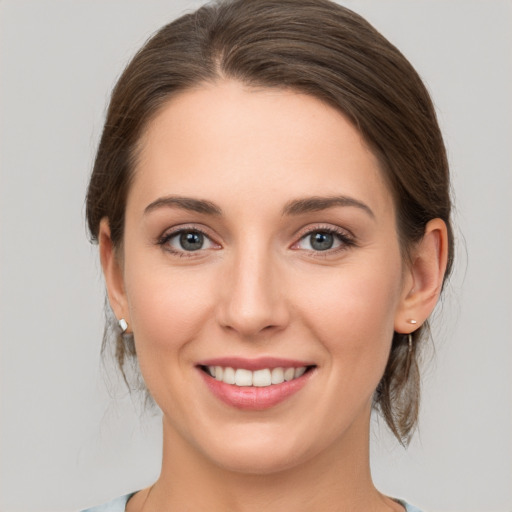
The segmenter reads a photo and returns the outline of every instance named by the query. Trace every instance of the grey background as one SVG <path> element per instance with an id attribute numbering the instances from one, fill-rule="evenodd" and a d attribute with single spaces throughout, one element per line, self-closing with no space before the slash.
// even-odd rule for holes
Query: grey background
<path id="1" fill-rule="evenodd" d="M 75 510 L 145 486 L 158 476 L 161 443 L 159 415 L 143 414 L 117 382 L 115 372 L 102 370 L 99 360 L 103 318 L 103 286 L 95 247 L 88 245 L 84 221 L 84 193 L 109 93 L 125 63 L 151 32 L 180 13 L 202 3 L 193 1 L 91 0 L 0 0 L 0 501 L 1 512 L 31 512 Z M 511 313 L 512 193 L 511 173 L 512 113 L 512 1 L 492 0 L 353 0 L 344 3 L 365 16 L 403 51 L 421 73 L 433 95 L 447 142 L 456 194 L 458 253 L 457 269 L 438 317 L 435 339 L 435 354 L 424 373 L 424 398 L 419 432 L 408 451 L 401 448 L 378 422 L 374 425 L 372 459 L 375 480 L 382 490 L 433 512 L 512 512 L 512 372 Z"/>

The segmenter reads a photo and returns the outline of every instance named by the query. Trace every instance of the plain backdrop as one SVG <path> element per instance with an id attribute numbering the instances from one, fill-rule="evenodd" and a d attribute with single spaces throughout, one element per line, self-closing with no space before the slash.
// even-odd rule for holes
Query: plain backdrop
<path id="1" fill-rule="evenodd" d="M 104 290 L 95 247 L 89 245 L 84 222 L 84 194 L 110 91 L 126 62 L 155 29 L 202 2 L 184 0 L 4 0 L 0 2 L 0 498 L 1 512 L 32 512 L 77 510 L 143 487 L 155 479 L 159 471 L 161 442 L 159 414 L 145 413 L 129 398 L 112 370 L 102 370 L 99 355 L 102 334 Z M 419 432 L 407 451 L 400 447 L 377 420 L 372 433 L 372 464 L 375 482 L 385 493 L 404 498 L 430 512 L 512 512 L 512 257 L 512 99 L 512 2 L 496 0 L 354 0 L 343 3 L 365 16 L 406 54 L 421 74 L 433 95 L 449 152 L 456 200 L 457 269 L 435 323 L 435 354 L 424 372 L 424 396 Z"/>

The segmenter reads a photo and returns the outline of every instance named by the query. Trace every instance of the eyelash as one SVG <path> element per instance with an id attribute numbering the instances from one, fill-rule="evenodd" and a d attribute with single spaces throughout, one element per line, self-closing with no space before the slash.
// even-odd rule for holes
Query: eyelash
<path id="1" fill-rule="evenodd" d="M 292 248 L 308 237 L 316 233 L 324 233 L 334 235 L 341 244 L 338 248 L 322 250 L 305 250 L 316 257 L 324 258 L 337 253 L 348 249 L 357 245 L 355 238 L 352 234 L 348 234 L 345 230 L 335 228 L 331 226 L 323 226 L 319 225 L 309 229 L 301 234 L 300 238 L 292 246 Z M 197 257 L 196 253 L 203 251 L 200 249 L 196 251 L 176 250 L 167 244 L 172 239 L 184 233 L 198 233 L 202 235 L 212 243 L 218 245 L 204 230 L 194 226 L 186 226 L 164 234 L 155 242 L 165 250 L 174 255 L 180 257 Z"/>
<path id="2" fill-rule="evenodd" d="M 185 226 L 175 230 L 171 232 L 167 232 L 157 239 L 157 245 L 161 246 L 164 250 L 176 256 L 181 257 L 197 257 L 197 253 L 201 252 L 201 250 L 194 251 L 178 250 L 173 249 L 170 245 L 165 246 L 172 239 L 184 233 L 198 233 L 202 235 L 212 243 L 217 245 L 207 233 L 199 228 L 194 226 Z"/>
<path id="3" fill-rule="evenodd" d="M 350 233 L 343 229 L 330 226 L 318 225 L 312 228 L 308 228 L 304 233 L 302 233 L 298 241 L 292 245 L 295 246 L 304 240 L 316 233 L 326 233 L 334 236 L 340 243 L 339 247 L 332 249 L 327 249 L 322 251 L 316 250 L 306 250 L 311 254 L 315 256 L 313 257 L 325 258 L 346 250 L 352 247 L 356 247 L 357 245 L 355 237 Z"/>

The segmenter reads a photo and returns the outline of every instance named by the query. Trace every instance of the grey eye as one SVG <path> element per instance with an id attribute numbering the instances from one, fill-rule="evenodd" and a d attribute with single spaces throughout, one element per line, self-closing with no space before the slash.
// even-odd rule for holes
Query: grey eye
<path id="1" fill-rule="evenodd" d="M 309 235 L 310 246 L 313 250 L 320 251 L 324 251 L 332 248 L 334 244 L 334 235 L 330 233 L 326 232 L 316 232 Z"/>
<path id="2" fill-rule="evenodd" d="M 181 229 L 169 234 L 164 235 L 159 242 L 160 245 L 172 253 L 183 256 L 189 253 L 213 249 L 220 249 L 221 247 L 210 239 L 209 236 L 196 229 L 190 228 L 188 229 Z"/>
<path id="3" fill-rule="evenodd" d="M 183 231 L 179 236 L 179 243 L 182 249 L 186 251 L 194 251 L 202 249 L 204 244 L 204 236 L 202 233 L 195 231 Z"/>

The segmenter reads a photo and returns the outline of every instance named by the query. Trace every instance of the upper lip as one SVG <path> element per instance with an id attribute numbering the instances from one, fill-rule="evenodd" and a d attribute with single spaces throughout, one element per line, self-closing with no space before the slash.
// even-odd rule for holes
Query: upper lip
<path id="1" fill-rule="evenodd" d="M 231 367 L 237 369 L 245 369 L 253 371 L 270 368 L 271 369 L 280 367 L 285 368 L 293 367 L 298 368 L 306 366 L 316 366 L 311 361 L 303 361 L 274 357 L 247 358 L 237 357 L 220 357 L 218 358 L 213 358 L 200 361 L 197 365 L 200 366 L 212 366 Z"/>

